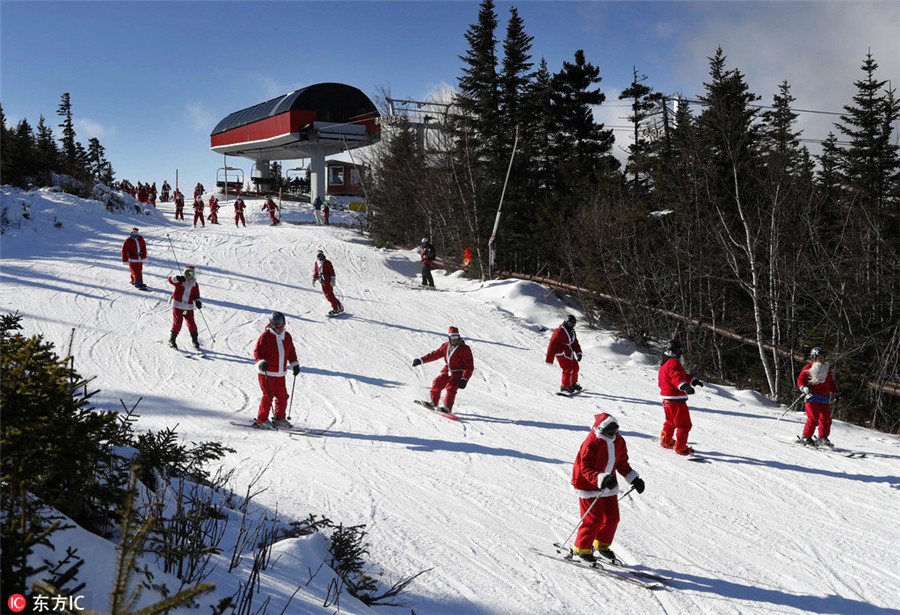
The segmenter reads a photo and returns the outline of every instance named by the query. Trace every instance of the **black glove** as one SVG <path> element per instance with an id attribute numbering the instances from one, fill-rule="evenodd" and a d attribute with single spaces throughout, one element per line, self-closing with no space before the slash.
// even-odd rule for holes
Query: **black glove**
<path id="1" fill-rule="evenodd" d="M 582 358 L 582 353 L 576 353 L 575 356 L 576 361 L 580 362 Z"/>
<path id="2" fill-rule="evenodd" d="M 461 389 L 465 389 L 467 384 L 468 380 L 464 378 L 461 378 L 459 382 L 459 388 Z"/>
<path id="3" fill-rule="evenodd" d="M 179 283 L 184 283 L 186 280 L 184 276 L 179 276 L 181 275 L 175 277 L 176 281 L 181 282 Z"/>
<path id="4" fill-rule="evenodd" d="M 840 391 L 838 391 L 834 393 L 834 399 L 837 400 L 841 400 L 843 396 L 843 393 Z"/>
<path id="5" fill-rule="evenodd" d="M 415 358 L 412 363 L 412 364 L 414 367 L 422 364 L 422 360 L 419 358 Z"/>
<path id="6" fill-rule="evenodd" d="M 645 485 L 644 481 L 640 478 L 636 478 L 632 483 L 632 485 L 636 491 L 640 494 L 644 493 Z"/>
<path id="7" fill-rule="evenodd" d="M 264 360 L 260 362 L 259 361 L 258 368 L 261 373 L 266 372 L 268 369 L 268 363 Z"/>
<path id="8" fill-rule="evenodd" d="M 202 309 L 202 302 L 199 300 L 195 300 L 195 305 L 199 311 L 199 309 Z"/>
<path id="9" fill-rule="evenodd" d="M 688 395 L 692 395 L 695 393 L 695 389 L 689 384 L 688 383 L 684 383 L 678 388 Z"/>
<path id="10" fill-rule="evenodd" d="M 295 365 L 294 367 L 293 365 L 293 375 L 296 376 L 300 373 L 300 367 L 299 365 Z"/>
<path id="11" fill-rule="evenodd" d="M 695 378 L 692 383 L 694 387 L 703 387 L 705 386 L 703 382 L 698 379 Z"/>
<path id="12" fill-rule="evenodd" d="M 599 486 L 601 490 L 606 489 L 610 489 L 616 486 L 616 477 L 611 473 L 604 476 Z"/>

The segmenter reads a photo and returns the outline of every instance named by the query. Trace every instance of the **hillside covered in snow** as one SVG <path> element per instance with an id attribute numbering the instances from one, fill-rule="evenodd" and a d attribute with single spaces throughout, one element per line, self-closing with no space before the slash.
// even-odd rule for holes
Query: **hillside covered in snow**
<path id="1" fill-rule="evenodd" d="M 309 204 L 285 204 L 283 225 L 270 227 L 259 200 L 248 199 L 248 227 L 236 229 L 225 201 L 219 224 L 198 228 L 174 220 L 171 202 L 145 214 L 111 214 L 101 205 L 47 189 L 28 192 L 2 187 L 5 229 L 0 248 L 0 309 L 23 315 L 24 334 L 41 334 L 64 352 L 71 339 L 76 368 L 101 392 L 91 400 L 97 408 L 112 410 L 140 401 L 138 429 L 174 427 L 186 441 L 217 440 L 237 451 L 220 461 L 240 494 L 255 484 L 255 504 L 284 518 L 328 517 L 336 523 L 367 526 L 370 557 L 385 584 L 423 572 L 401 596 L 418 615 L 727 614 L 778 613 L 900 614 L 900 438 L 835 421 L 831 438 L 838 447 L 867 453 L 858 459 L 795 446 L 805 416 L 771 403 L 759 395 L 710 382 L 689 400 L 694 427 L 689 442 L 707 461 L 691 463 L 658 445 L 663 416 L 656 383 L 657 358 L 604 330 L 587 328 L 576 305 L 538 285 L 523 281 L 466 279 L 461 272 L 438 271 L 435 292 L 419 289 L 415 251 L 377 249 L 350 224 L 349 212 L 333 212 L 334 226 L 315 226 Z M 578 502 L 569 485 L 575 455 L 600 411 L 617 417 L 634 468 L 646 482 L 646 492 L 623 497 L 614 550 L 628 563 L 672 579 L 667 587 L 651 591 L 534 555 L 569 536 L 579 521 Z M 289 381 L 291 422 L 326 432 L 314 438 L 233 426 L 253 419 L 261 396 L 251 352 L 273 309 L 283 312 L 298 350 L 301 373 Z M 279 543 L 275 561 L 259 580 L 274 612 L 336 613 L 336 606 L 323 607 L 315 583 L 291 599 L 323 557 L 321 535 Z M 412 361 L 443 344 L 449 326 L 457 326 L 474 353 L 475 373 L 455 402 L 456 423 L 430 413 L 412 402 L 424 398 L 440 364 L 412 367 Z M 198 322 L 205 359 L 166 346 L 172 319 L 167 278 L 187 265 L 195 265 L 204 307 Z M 578 316 L 583 393 L 571 399 L 557 396 L 561 370 L 543 362 L 549 336 L 569 312 Z M 146 237 L 150 259 L 143 270 L 147 293 L 131 288 L 120 245 L 134 225 Z M 328 319 L 329 305 L 311 278 L 316 251 L 322 249 L 333 263 L 346 316 Z M 95 611 L 107 608 L 108 561 L 98 554 L 84 572 Z M 224 573 L 226 561 L 211 579 L 218 587 L 203 605 L 233 593 L 239 580 Z M 410 609 L 366 608 L 344 597 L 340 612 L 407 613 Z M 102 555 L 111 545 L 96 537 L 90 551 Z M 189 346 L 186 330 L 178 343 Z"/>

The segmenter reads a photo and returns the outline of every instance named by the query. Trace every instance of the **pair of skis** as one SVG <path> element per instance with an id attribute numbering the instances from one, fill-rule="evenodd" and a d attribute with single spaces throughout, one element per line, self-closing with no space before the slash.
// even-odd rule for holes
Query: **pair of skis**
<path id="1" fill-rule="evenodd" d="M 811 449 L 827 453 L 837 454 L 845 457 L 858 459 L 866 457 L 866 453 L 842 448 L 830 447 L 823 445 L 814 445 L 812 446 L 804 443 L 799 435 L 796 437 L 795 443 L 805 447 Z"/>
<path id="2" fill-rule="evenodd" d="M 325 429 L 311 429 L 298 426 L 284 427 L 278 428 L 268 427 L 264 428 L 256 427 L 256 420 L 246 422 L 228 421 L 232 425 L 252 429 L 262 432 L 285 432 L 291 435 L 297 435 L 311 437 L 318 437 L 323 435 L 329 430 Z"/>
<path id="3" fill-rule="evenodd" d="M 669 583 L 671 579 L 643 570 L 638 570 L 628 565 L 597 561 L 590 563 L 577 560 L 569 549 L 558 543 L 553 543 L 554 552 L 550 553 L 537 548 L 532 547 L 531 551 L 544 557 L 592 571 L 615 580 L 629 583 L 643 588 L 652 590 L 661 588 Z"/>

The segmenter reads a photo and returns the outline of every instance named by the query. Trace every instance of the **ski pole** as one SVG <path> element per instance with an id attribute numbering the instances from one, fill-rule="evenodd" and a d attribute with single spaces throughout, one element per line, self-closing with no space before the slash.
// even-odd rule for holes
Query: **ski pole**
<path id="1" fill-rule="evenodd" d="M 780 416 L 771 424 L 769 430 L 776 423 L 782 419 L 799 401 L 805 397 L 805 394 L 801 394 L 785 411 L 781 416 Z M 763 435 L 767 435 L 767 431 L 763 431 Z"/>
<path id="2" fill-rule="evenodd" d="M 199 312 L 209 333 L 211 342 L 210 343 L 211 347 L 213 345 L 215 340 L 207 321 L 205 318 L 205 316 L 202 311 L 198 309 L 197 311 Z"/>
<path id="3" fill-rule="evenodd" d="M 293 398 L 296 382 L 296 375 L 294 375 L 290 397 L 289 407 L 287 414 L 287 419 L 290 420 L 291 418 L 291 412 L 292 408 Z"/>
<path id="4" fill-rule="evenodd" d="M 166 236 L 169 242 L 171 250 L 173 253 L 173 257 L 175 261 L 179 271 L 181 271 L 181 267 L 174 249 L 174 246 L 168 233 L 167 232 Z"/>
<path id="5" fill-rule="evenodd" d="M 633 485 L 628 491 L 619 498 L 619 501 L 623 500 L 626 496 L 628 496 L 631 492 L 635 490 L 635 488 Z"/>

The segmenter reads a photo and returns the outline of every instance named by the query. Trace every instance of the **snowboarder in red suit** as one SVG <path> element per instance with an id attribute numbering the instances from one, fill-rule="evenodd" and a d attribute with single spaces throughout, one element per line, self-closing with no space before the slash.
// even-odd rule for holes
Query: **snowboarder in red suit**
<path id="1" fill-rule="evenodd" d="M 582 351 L 574 329 L 576 322 L 575 315 L 569 315 L 559 328 L 555 330 L 551 337 L 546 354 L 545 362 L 552 365 L 555 356 L 562 370 L 561 386 L 560 391 L 567 393 L 575 393 L 583 388 L 578 384 L 579 364 L 582 357 Z"/>
<path id="2" fill-rule="evenodd" d="M 194 317 L 194 309 L 202 309 L 199 287 L 195 277 L 195 268 L 188 265 L 182 275 L 174 276 L 168 278 L 169 283 L 174 286 L 173 293 L 171 297 L 172 302 L 173 322 L 171 330 L 170 347 L 177 348 L 176 339 L 181 329 L 183 321 L 186 321 L 188 330 L 194 347 L 199 349 L 198 329 Z"/>
<path id="3" fill-rule="evenodd" d="M 121 256 L 122 262 L 128 262 L 130 271 L 131 283 L 134 286 L 142 290 L 146 289 L 146 285 L 142 281 L 142 269 L 143 261 L 147 259 L 147 253 L 145 241 L 143 237 L 139 235 L 139 229 L 135 227 L 130 230 L 130 236 L 124 241 L 121 252 Z"/>
<path id="4" fill-rule="evenodd" d="M 209 200 L 209 207 L 210 211 L 209 218 L 211 224 L 219 224 L 218 221 L 217 213 L 220 207 L 218 200 L 213 194 Z"/>
<path id="5" fill-rule="evenodd" d="M 324 252 L 320 249 L 317 254 L 313 275 L 313 286 L 317 281 L 321 282 L 322 290 L 326 298 L 333 308 L 328 315 L 336 315 L 342 313 L 344 309 L 340 301 L 336 298 L 333 288 L 335 284 L 336 278 L 334 269 L 330 261 L 326 259 Z"/>
<path id="6" fill-rule="evenodd" d="M 807 416 L 807 421 L 803 430 L 801 439 L 804 444 L 815 445 L 833 446 L 829 439 L 831 425 L 832 421 L 830 403 L 832 393 L 837 400 L 842 396 L 836 385 L 827 358 L 827 352 L 818 346 L 810 352 L 810 363 L 803 367 L 797 379 L 797 386 L 805 396 L 805 408 Z M 812 437 L 816 430 L 818 426 L 818 439 L 814 441 Z"/>
<path id="7" fill-rule="evenodd" d="M 184 220 L 184 206 L 185 202 L 184 195 L 178 190 L 176 190 L 174 199 L 175 207 L 175 220 Z"/>
<path id="8" fill-rule="evenodd" d="M 679 340 L 673 339 L 667 343 L 658 373 L 658 384 L 665 414 L 665 420 L 660 439 L 661 446 L 674 449 L 680 455 L 692 455 L 693 448 L 687 446 L 688 435 L 692 427 L 689 410 L 686 401 L 689 395 L 694 395 L 696 386 L 704 386 L 703 382 L 686 372 L 681 361 L 682 347 Z M 676 437 L 673 441 L 673 431 Z"/>
<path id="9" fill-rule="evenodd" d="M 158 191 L 155 182 L 153 182 L 149 190 L 149 200 L 151 205 L 155 208 L 156 206 L 156 202 Z"/>
<path id="10" fill-rule="evenodd" d="M 644 492 L 645 483 L 630 466 L 625 440 L 619 433 L 619 425 L 615 418 L 606 413 L 596 414 L 592 430 L 582 443 L 574 463 L 571 483 L 579 499 L 582 521 L 577 531 L 572 551 L 574 557 L 586 562 L 595 562 L 594 548 L 603 559 L 612 562 L 618 561 L 610 548 L 619 522 L 618 491 L 617 472 L 640 494 Z"/>
<path id="11" fill-rule="evenodd" d="M 204 205 L 203 201 L 201 197 L 195 197 L 193 205 L 194 214 L 193 225 L 195 228 L 198 220 L 199 220 L 202 226 L 205 227 L 204 213 Z"/>
<path id="12" fill-rule="evenodd" d="M 238 196 L 234 203 L 235 219 L 235 224 L 237 228 L 240 222 L 246 227 L 245 217 L 244 216 L 245 204 L 240 194 Z"/>
<path id="13" fill-rule="evenodd" d="M 266 329 L 257 339 L 254 349 L 254 360 L 257 368 L 259 385 L 262 391 L 262 398 L 259 406 L 256 427 L 289 427 L 290 425 L 286 418 L 288 395 L 285 381 L 288 367 L 296 378 L 300 370 L 296 352 L 291 335 L 285 331 L 286 324 L 284 314 L 280 312 L 273 312 Z M 274 421 L 268 424 L 269 415 L 274 399 Z"/>
<path id="14" fill-rule="evenodd" d="M 271 220 L 271 225 L 277 225 L 279 222 L 275 215 L 278 209 L 277 205 L 272 198 L 273 197 L 268 197 L 262 208 L 263 210 L 268 212 Z"/>
<path id="15" fill-rule="evenodd" d="M 441 359 L 445 359 L 445 365 L 433 382 L 430 391 L 430 408 L 436 408 L 443 412 L 451 412 L 458 389 L 465 389 L 474 371 L 474 365 L 472 353 L 470 348 L 461 337 L 457 327 L 451 326 L 448 331 L 448 341 L 444 343 L 438 348 L 422 357 L 413 360 L 413 367 Z M 442 390 L 445 390 L 443 406 L 438 407 Z"/>

